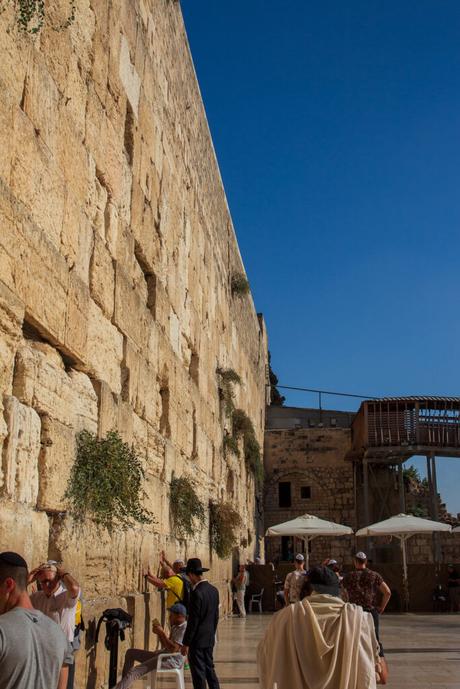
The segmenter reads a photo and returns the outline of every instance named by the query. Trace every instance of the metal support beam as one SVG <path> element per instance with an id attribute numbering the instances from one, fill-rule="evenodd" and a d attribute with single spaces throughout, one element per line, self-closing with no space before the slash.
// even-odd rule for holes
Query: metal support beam
<path id="1" fill-rule="evenodd" d="M 438 494 L 437 484 L 436 467 L 436 460 L 434 455 L 431 456 L 431 476 L 433 492 L 433 518 L 437 521 L 439 517 Z"/>
<path id="2" fill-rule="evenodd" d="M 363 464 L 363 477 L 364 499 L 364 514 L 365 524 L 367 527 L 370 523 L 369 495 L 369 474 L 368 459 L 364 457 Z"/>
<path id="3" fill-rule="evenodd" d="M 434 519 L 433 510 L 433 486 L 432 482 L 431 463 L 431 455 L 426 455 L 427 469 L 427 479 L 430 499 L 429 503 L 430 507 L 430 517 Z"/>
<path id="4" fill-rule="evenodd" d="M 403 466 L 401 462 L 398 466 L 398 476 L 399 498 L 399 505 L 400 513 L 405 513 L 405 491 L 403 471 Z"/>
<path id="5" fill-rule="evenodd" d="M 365 524 L 366 526 L 370 524 L 369 492 L 369 469 L 367 457 L 363 459 L 363 477 L 364 499 L 364 512 Z M 366 548 L 367 552 L 371 551 L 372 547 L 372 541 L 368 536 L 366 539 Z"/>

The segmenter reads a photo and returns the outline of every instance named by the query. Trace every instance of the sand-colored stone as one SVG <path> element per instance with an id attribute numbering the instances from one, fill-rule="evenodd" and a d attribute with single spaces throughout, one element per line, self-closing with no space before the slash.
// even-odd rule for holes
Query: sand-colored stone
<path id="1" fill-rule="evenodd" d="M 0 501 L 0 522 L 12 526 L 14 509 L 19 514 L 14 543 L 33 563 L 51 556 L 63 560 L 83 584 L 87 622 L 111 603 L 134 610 L 134 637 L 141 640 L 146 619 L 160 611 L 157 593 L 144 598 L 142 571 L 148 561 L 156 569 L 159 550 L 165 546 L 169 556 L 198 556 L 211 564 L 213 577 L 227 607 L 226 582 L 231 573 L 231 560 L 221 561 L 210 552 L 208 517 L 186 543 L 177 539 L 170 518 L 169 485 L 173 474 L 192 476 L 205 506 L 212 500 L 231 500 L 245 522 L 238 537 L 240 543 L 251 531 L 252 547 L 241 545 L 239 555 L 253 557 L 257 543 L 254 484 L 241 458 L 223 456 L 223 430 L 230 422 L 222 414 L 216 370 L 219 366 L 235 368 L 245 383 L 235 391 L 237 402 L 252 418 L 260 443 L 263 439 L 267 351 L 267 335 L 250 296 L 234 300 L 230 287 L 232 273 L 244 272 L 186 39 L 179 3 L 166 0 L 115 1 L 111 3 L 78 2 L 74 25 L 59 33 L 46 27 L 35 41 L 4 29 L 13 19 L 11 6 L 0 17 L 0 60 L 3 67 L 0 82 L 0 392 L 16 398 L 0 415 L 0 441 L 9 470 L 0 479 L 5 495 Z M 145 505 L 154 515 L 155 523 L 120 534 L 99 533 L 88 523 L 79 535 L 61 500 L 74 458 L 76 433 L 84 428 L 102 435 L 114 428 L 137 450 L 145 470 Z M 106 685 L 107 654 L 88 639 L 87 653 L 80 653 L 76 687 Z M 13 467 L 22 477 L 18 488 L 13 486 Z M 56 18 L 57 6 L 47 4 Z M 20 474 L 26 466 L 31 478 Z"/>
<path id="2" fill-rule="evenodd" d="M 7 435 L 3 449 L 3 459 L 4 493 L 13 501 L 35 506 L 38 492 L 38 458 L 40 450 L 40 435 L 41 425 L 40 418 L 33 408 L 23 405 L 14 396 L 5 396 L 3 401 L 5 418 L 7 427 Z"/>
<path id="3" fill-rule="evenodd" d="M 59 511 L 64 511 L 66 507 L 64 499 L 64 495 L 75 453 L 75 433 L 73 429 L 46 415 L 42 417 L 41 434 L 41 448 L 39 458 L 39 485 L 37 507 L 48 512 Z"/>

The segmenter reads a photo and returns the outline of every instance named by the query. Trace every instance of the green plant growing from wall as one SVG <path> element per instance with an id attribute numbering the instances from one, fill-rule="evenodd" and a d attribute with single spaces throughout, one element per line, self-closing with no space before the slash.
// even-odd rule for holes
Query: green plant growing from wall
<path id="1" fill-rule="evenodd" d="M 241 385 L 242 380 L 238 373 L 234 369 L 230 368 L 225 369 L 225 368 L 218 367 L 216 371 L 218 378 L 219 387 L 221 398 L 223 402 L 225 414 L 230 417 L 235 407 L 234 404 L 234 399 L 235 395 L 234 390 L 234 384 Z"/>
<path id="2" fill-rule="evenodd" d="M 64 497 L 68 501 L 69 512 L 78 524 L 90 518 L 98 527 L 105 528 L 110 532 L 127 529 L 137 524 L 149 524 L 153 521 L 152 514 L 141 505 L 141 498 L 143 497 L 142 484 L 145 477 L 141 462 L 133 448 L 123 441 L 116 431 L 111 431 L 103 438 L 97 438 L 94 434 L 84 430 L 77 435 L 76 456 Z"/>
<path id="3" fill-rule="evenodd" d="M 263 466 L 261 458 L 261 452 L 260 445 L 256 438 L 253 423 L 246 413 L 240 409 L 235 409 L 232 414 L 232 436 L 237 443 L 240 438 L 243 438 L 243 447 L 244 457 L 247 469 L 253 474 L 258 489 L 261 488 L 263 480 Z"/>
<path id="4" fill-rule="evenodd" d="M 7 6 L 13 6 L 15 13 L 15 23 L 20 32 L 34 35 L 38 34 L 45 24 L 47 17 L 46 0 L 0 0 L 0 12 L 3 12 Z M 76 7 L 76 0 L 68 0 L 68 9 L 66 18 L 62 22 L 62 23 L 51 25 L 52 30 L 60 31 L 68 28 L 75 21 Z"/>
<path id="5" fill-rule="evenodd" d="M 225 433 L 223 439 L 224 451 L 232 453 L 238 457 L 240 456 L 240 452 L 238 439 L 234 437 L 230 433 Z"/>
<path id="6" fill-rule="evenodd" d="M 193 536 L 196 532 L 198 523 L 202 524 L 205 518 L 205 506 L 199 498 L 196 492 L 196 483 L 191 479 L 185 476 L 177 477 L 173 476 L 170 486 L 170 508 L 176 534 L 180 538 L 187 536 Z"/>
<path id="7" fill-rule="evenodd" d="M 250 286 L 248 281 L 246 277 L 243 273 L 237 272 L 232 274 L 231 281 L 231 290 L 232 296 L 236 296 L 241 297 L 247 294 L 250 290 Z"/>
<path id="8" fill-rule="evenodd" d="M 230 503 L 210 502 L 210 543 L 211 547 L 220 559 L 226 559 L 231 554 L 232 550 L 238 543 L 238 531 L 241 526 L 241 517 L 232 506 Z"/>

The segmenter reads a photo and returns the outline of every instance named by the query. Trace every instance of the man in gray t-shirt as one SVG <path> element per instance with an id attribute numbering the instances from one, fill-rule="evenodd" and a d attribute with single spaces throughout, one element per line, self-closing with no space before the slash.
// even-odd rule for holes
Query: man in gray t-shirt
<path id="1" fill-rule="evenodd" d="M 0 554 L 0 689 L 65 689 L 68 675 L 68 665 L 73 662 L 71 647 L 59 626 L 39 611 L 34 610 L 26 590 L 28 574 L 27 565 L 23 558 L 16 553 L 5 552 Z"/>

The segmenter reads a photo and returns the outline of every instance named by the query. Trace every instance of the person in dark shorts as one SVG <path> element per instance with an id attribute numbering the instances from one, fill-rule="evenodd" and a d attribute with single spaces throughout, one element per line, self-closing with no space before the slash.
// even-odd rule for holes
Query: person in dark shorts
<path id="1" fill-rule="evenodd" d="M 354 560 L 355 570 L 346 574 L 342 583 L 344 588 L 347 592 L 349 602 L 360 606 L 366 611 L 371 613 L 374 623 L 376 635 L 378 641 L 380 645 L 380 656 L 384 657 L 383 647 L 380 641 L 379 634 L 379 617 L 384 611 L 391 596 L 391 590 L 380 575 L 376 572 L 367 568 L 367 557 L 364 552 L 360 551 L 356 553 Z M 378 601 L 381 596 L 381 602 Z"/>

